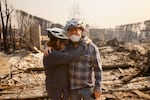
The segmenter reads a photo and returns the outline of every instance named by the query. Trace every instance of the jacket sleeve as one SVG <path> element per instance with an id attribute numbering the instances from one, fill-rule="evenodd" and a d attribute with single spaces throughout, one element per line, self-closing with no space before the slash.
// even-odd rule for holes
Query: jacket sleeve
<path id="1" fill-rule="evenodd" d="M 103 73 L 102 68 L 102 64 L 99 51 L 96 45 L 94 43 L 93 45 L 93 51 L 92 58 L 93 60 L 92 61 L 94 69 L 95 75 L 95 83 L 94 90 L 99 91 L 103 91 L 101 89 L 102 75 L 102 71 Z"/>
<path id="2" fill-rule="evenodd" d="M 85 49 L 85 44 L 81 43 L 77 48 L 75 48 L 72 50 L 68 52 L 62 52 L 57 50 L 53 50 L 48 56 L 44 56 L 43 58 L 43 62 L 44 66 L 56 65 L 67 64 L 74 61 L 78 60 L 78 58 L 79 58 L 82 53 L 83 55 L 83 53 Z"/>

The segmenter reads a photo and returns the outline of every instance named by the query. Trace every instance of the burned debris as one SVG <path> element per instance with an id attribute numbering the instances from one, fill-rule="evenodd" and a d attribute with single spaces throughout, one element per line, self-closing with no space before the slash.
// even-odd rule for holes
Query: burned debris
<path id="1" fill-rule="evenodd" d="M 147 43 L 140 44 L 126 43 L 123 44 L 117 41 L 111 40 L 113 41 L 118 45 L 112 46 L 114 45 L 107 45 L 99 47 L 99 50 L 101 54 L 102 59 L 103 71 L 104 69 L 103 76 L 102 89 L 103 91 L 102 100 L 149 100 L 150 98 L 150 73 L 149 75 L 150 67 L 150 46 L 149 42 Z M 14 54 L 8 56 L 9 60 L 8 59 L 9 66 L 8 71 L 0 74 L 0 99 L 24 99 L 22 100 L 29 99 L 36 99 L 42 100 L 49 99 L 46 92 L 44 83 L 45 77 L 44 70 L 42 62 L 43 53 L 39 52 L 40 53 L 34 53 L 30 51 L 24 50 L 20 50 Z"/>
<path id="2" fill-rule="evenodd" d="M 126 43 L 122 44 L 118 42 L 119 46 L 113 46 L 113 41 L 114 41 L 116 45 L 116 40 L 111 40 L 111 46 L 100 47 L 99 49 L 100 49 L 102 60 L 104 73 L 104 77 L 102 86 L 103 90 L 103 99 L 106 100 L 149 100 L 150 98 L 149 92 L 150 86 L 149 71 L 150 73 L 150 65 L 149 61 L 150 57 L 149 55 L 150 49 L 149 42 L 144 44 L 140 44 Z"/>

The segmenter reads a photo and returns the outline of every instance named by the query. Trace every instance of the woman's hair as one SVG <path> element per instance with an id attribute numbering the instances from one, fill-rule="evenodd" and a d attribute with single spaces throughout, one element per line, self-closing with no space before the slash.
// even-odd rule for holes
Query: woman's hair
<path id="1" fill-rule="evenodd" d="M 60 39 L 53 37 L 54 38 L 49 38 L 51 39 L 47 42 L 47 46 L 54 48 L 52 49 L 57 49 L 57 50 L 61 47 L 58 46 L 58 42 L 61 43 L 65 43 L 66 46 L 68 44 L 68 40 L 64 39 Z"/>
<path id="2" fill-rule="evenodd" d="M 59 49 L 58 48 L 57 44 L 58 38 L 52 38 L 47 42 L 47 46 L 51 47 L 55 49 Z"/>

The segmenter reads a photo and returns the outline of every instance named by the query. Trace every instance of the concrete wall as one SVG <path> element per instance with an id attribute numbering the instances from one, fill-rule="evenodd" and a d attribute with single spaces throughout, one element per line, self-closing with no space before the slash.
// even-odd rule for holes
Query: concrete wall
<path id="1" fill-rule="evenodd" d="M 30 36 L 31 39 L 30 40 L 32 45 L 36 47 L 40 50 L 41 48 L 41 26 L 37 24 L 36 25 L 32 25 L 31 28 L 31 33 L 30 34 L 31 38 Z"/>
<path id="2" fill-rule="evenodd" d="M 91 38 L 98 38 L 99 40 L 103 40 L 107 41 L 115 38 L 120 41 L 131 42 L 139 42 L 141 39 L 150 38 L 150 20 L 149 20 L 142 22 L 138 23 L 128 24 L 118 26 L 113 29 L 90 29 L 90 34 Z"/>

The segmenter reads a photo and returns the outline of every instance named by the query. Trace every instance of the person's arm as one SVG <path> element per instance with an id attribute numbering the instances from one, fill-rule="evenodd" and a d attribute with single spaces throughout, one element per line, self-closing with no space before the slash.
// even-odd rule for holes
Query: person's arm
<path id="1" fill-rule="evenodd" d="M 54 65 L 67 64 L 74 61 L 78 60 L 78 58 L 79 58 L 82 53 L 83 55 L 84 49 L 85 51 L 86 45 L 83 43 L 82 43 L 76 48 L 75 48 L 72 50 L 68 52 L 64 52 L 66 53 L 57 50 L 53 50 L 48 56 L 44 56 L 43 59 L 43 64 L 46 65 Z"/>
<path id="2" fill-rule="evenodd" d="M 96 98 L 99 98 L 101 94 L 102 90 L 101 92 L 101 88 L 102 74 L 102 64 L 99 51 L 96 45 L 94 44 L 93 43 L 94 48 L 92 56 L 93 61 L 92 61 L 94 69 L 95 75 L 95 84 L 93 92 L 94 93 Z"/>

